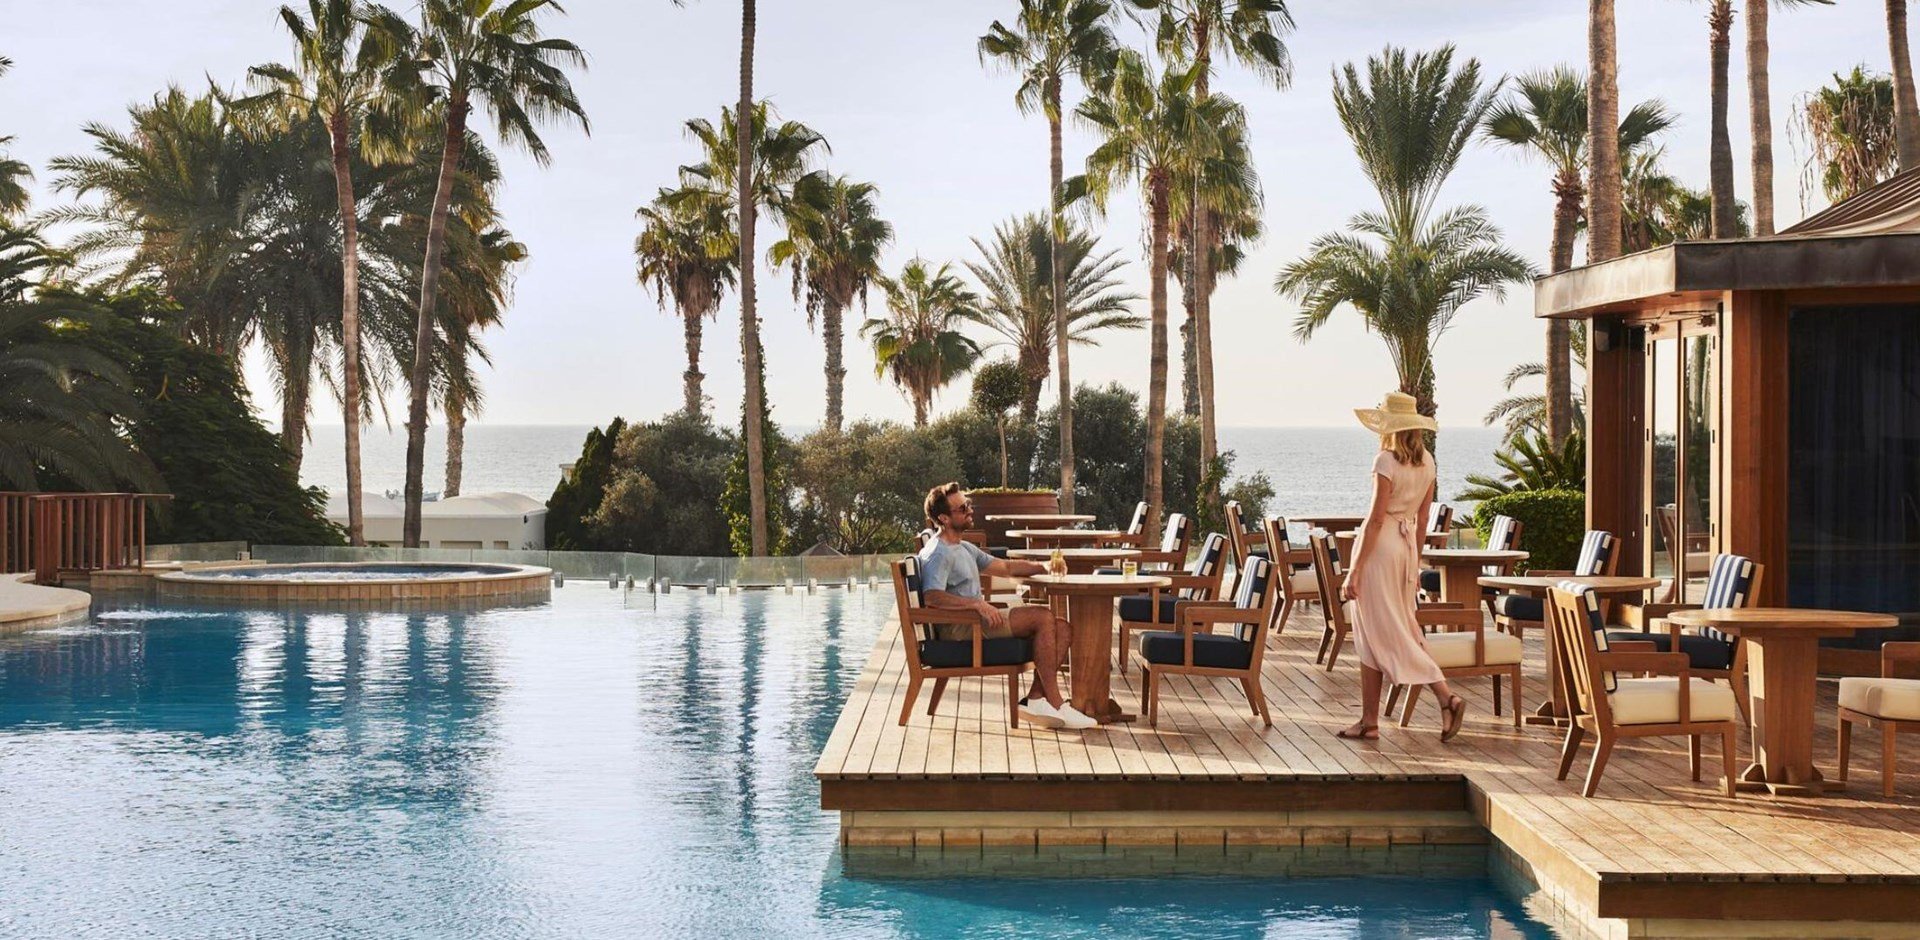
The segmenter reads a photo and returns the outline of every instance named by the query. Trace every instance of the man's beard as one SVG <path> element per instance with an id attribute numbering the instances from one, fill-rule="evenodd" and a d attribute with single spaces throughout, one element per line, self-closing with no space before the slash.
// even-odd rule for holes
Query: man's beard
<path id="1" fill-rule="evenodd" d="M 951 531 L 958 532 L 964 532 L 970 530 L 970 522 L 960 520 L 950 516 L 947 526 Z"/>

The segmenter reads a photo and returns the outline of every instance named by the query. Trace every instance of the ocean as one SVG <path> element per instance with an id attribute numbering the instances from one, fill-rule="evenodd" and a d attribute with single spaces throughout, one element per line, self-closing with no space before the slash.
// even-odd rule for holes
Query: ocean
<path id="1" fill-rule="evenodd" d="M 1336 514 L 1365 512 L 1370 494 L 1369 469 L 1378 444 L 1375 436 L 1361 428 L 1221 427 L 1221 447 L 1236 452 L 1235 477 L 1264 471 L 1272 481 L 1277 495 L 1267 511 L 1285 515 L 1313 512 Z M 577 459 L 588 427 L 555 425 L 469 425 L 462 492 L 514 491 L 546 501 L 561 477 L 560 465 Z M 1442 430 L 1437 448 L 1440 494 L 1450 500 L 1463 489 L 1467 473 L 1497 474 L 1493 453 L 1501 438 L 1498 428 L 1453 427 Z M 406 441 L 402 431 L 364 428 L 362 443 L 364 487 L 371 492 L 400 492 L 404 479 Z M 306 451 L 302 476 L 306 484 L 344 490 L 343 428 L 317 425 Z M 426 457 L 426 490 L 431 493 L 441 489 L 445 459 L 443 430 L 436 427 L 428 442 Z"/>

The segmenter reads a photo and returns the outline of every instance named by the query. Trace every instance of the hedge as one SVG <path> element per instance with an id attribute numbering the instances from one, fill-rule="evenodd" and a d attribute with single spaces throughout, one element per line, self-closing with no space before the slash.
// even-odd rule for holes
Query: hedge
<path id="1" fill-rule="evenodd" d="M 1574 490 L 1529 490 L 1500 495 L 1480 503 L 1476 511 L 1474 521 L 1483 544 L 1489 536 L 1495 515 L 1508 515 L 1523 525 L 1520 547 L 1531 555 L 1519 569 L 1572 570 L 1585 532 L 1584 492 Z"/>

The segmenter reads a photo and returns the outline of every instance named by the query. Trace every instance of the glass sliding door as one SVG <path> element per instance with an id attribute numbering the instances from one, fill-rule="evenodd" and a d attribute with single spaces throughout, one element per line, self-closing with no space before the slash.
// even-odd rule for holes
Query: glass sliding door
<path id="1" fill-rule="evenodd" d="M 1654 577 L 1670 580 L 1663 601 L 1698 600 L 1711 564 L 1716 521 L 1718 385 L 1716 371 L 1717 338 L 1710 318 L 1656 324 L 1646 329 L 1646 423 L 1643 519 L 1644 570 Z"/>
<path id="2" fill-rule="evenodd" d="M 1691 604 L 1704 598 L 1704 587 L 1711 565 L 1714 534 L 1716 474 L 1717 383 L 1715 373 L 1716 339 L 1708 333 L 1693 333 L 1678 340 L 1681 348 L 1681 415 L 1680 481 L 1677 492 L 1677 515 L 1680 551 L 1675 555 L 1681 572 L 1681 599 Z"/>
<path id="3" fill-rule="evenodd" d="M 1647 365 L 1647 438 L 1645 450 L 1649 475 L 1647 490 L 1649 503 L 1643 517 L 1648 524 L 1643 544 L 1649 546 L 1645 569 L 1653 578 L 1674 579 L 1677 569 L 1677 548 L 1679 541 L 1677 502 L 1680 381 L 1678 343 L 1672 339 L 1650 336 L 1646 345 Z"/>

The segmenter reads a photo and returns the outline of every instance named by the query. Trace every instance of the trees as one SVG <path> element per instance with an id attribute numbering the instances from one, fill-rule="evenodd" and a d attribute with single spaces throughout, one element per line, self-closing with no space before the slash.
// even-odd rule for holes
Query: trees
<path id="1" fill-rule="evenodd" d="M 1036 417 L 1042 390 L 1052 371 L 1057 324 L 1052 301 L 1054 258 L 1064 267 L 1059 282 L 1063 290 L 1065 319 L 1071 343 L 1092 345 L 1100 331 L 1112 329 L 1141 329 L 1146 322 L 1129 308 L 1141 298 L 1124 289 L 1118 274 L 1125 263 L 1117 258 L 1118 251 L 1100 251 L 1094 234 L 1072 224 L 1055 240 L 1041 214 L 1027 214 L 996 225 L 991 241 L 972 240 L 981 259 L 965 263 L 983 290 L 972 319 L 998 336 L 991 344 L 1011 347 L 1023 386 L 1019 402 L 1019 421 L 1030 428 Z"/>
<path id="2" fill-rule="evenodd" d="M 1552 185 L 1555 200 L 1549 270 L 1556 272 L 1570 269 L 1585 193 L 1582 173 L 1587 164 L 1588 94 L 1586 79 L 1563 65 L 1548 71 L 1523 75 L 1516 80 L 1513 96 L 1495 106 L 1483 120 L 1484 137 L 1507 144 L 1544 161 L 1553 170 Z M 1569 336 L 1567 320 L 1549 319 L 1547 326 L 1547 348 L 1543 366 L 1547 385 L 1545 433 L 1553 440 L 1563 440 L 1572 430 L 1574 408 L 1569 369 Z M 1674 122 L 1658 100 L 1641 103 L 1630 110 L 1618 129 L 1617 145 L 1622 152 L 1633 153 Z"/>
<path id="3" fill-rule="evenodd" d="M 249 71 L 260 91 L 259 100 L 276 108 L 283 123 L 291 128 L 318 117 L 327 129 L 340 223 L 342 283 L 340 309 L 342 411 L 344 420 L 349 545 L 364 545 L 359 420 L 363 409 L 359 271 L 359 228 L 353 172 L 355 135 L 369 156 L 387 156 L 391 151 L 373 125 L 391 103 L 382 80 L 384 71 L 402 51 L 398 43 L 405 32 L 391 29 L 390 13 L 354 0 L 308 0 L 309 18 L 304 19 L 291 7 L 283 7 L 279 14 L 295 43 L 295 57 L 290 65 L 258 65 Z"/>
<path id="4" fill-rule="evenodd" d="M 1335 77 L 1334 102 L 1365 173 L 1381 197 L 1383 211 L 1358 214 L 1348 224 L 1349 231 L 1315 238 L 1309 255 L 1284 267 L 1274 289 L 1303 303 L 1294 332 L 1307 340 L 1342 306 L 1352 305 L 1389 347 L 1402 391 L 1415 397 L 1421 414 L 1436 415 L 1432 349 L 1461 307 L 1484 294 L 1504 296 L 1504 286 L 1531 278 L 1531 264 L 1501 245 L 1498 230 L 1474 205 L 1434 213 L 1433 204 L 1461 153 L 1493 104 L 1494 92 L 1481 87 L 1478 61 L 1470 59 L 1457 71 L 1452 67 L 1452 47 L 1409 55 L 1395 47 L 1369 60 L 1366 79 L 1350 63 Z"/>
<path id="5" fill-rule="evenodd" d="M 700 364 L 704 320 L 715 316 L 725 291 L 735 283 L 737 256 L 732 246 L 734 236 L 727 218 L 716 203 L 674 198 L 664 189 L 652 202 L 636 211 L 644 225 L 634 244 L 639 282 L 653 291 L 657 301 L 664 309 L 671 299 L 675 314 L 682 320 L 687 367 L 683 375 L 685 412 L 690 415 L 702 414 L 704 408 Z"/>
<path id="6" fill-rule="evenodd" d="M 1049 123 L 1049 190 L 1050 272 L 1065 273 L 1060 257 L 1067 232 L 1062 210 L 1063 164 L 1062 132 L 1064 85 L 1068 76 L 1076 76 L 1089 87 L 1103 81 L 1118 48 L 1107 23 L 1113 9 L 1107 0 L 1020 0 L 1020 12 L 1011 28 L 996 20 L 978 43 L 981 61 L 995 61 L 1022 77 L 1014 100 L 1023 113 L 1042 112 Z M 1076 489 L 1070 362 L 1068 343 L 1055 345 L 1059 383 L 1059 442 L 1064 458 L 1060 463 L 1059 501 L 1064 512 L 1074 512 Z M 1055 335 L 1069 335 L 1064 284 L 1056 280 L 1049 291 Z"/>
<path id="7" fill-rule="evenodd" d="M 1730 31 L 1733 19 L 1731 0 L 1710 0 L 1708 16 L 1710 67 L 1710 157 L 1709 188 L 1712 202 L 1711 239 L 1732 238 L 1735 225 L 1733 159 L 1728 122 Z"/>
<path id="8" fill-rule="evenodd" d="M 1906 0 L 1886 0 L 1886 6 L 1894 98 L 1895 133 L 1899 168 L 1904 171 L 1920 164 L 1920 106 L 1916 106 L 1916 92 L 1909 48 Z"/>
<path id="9" fill-rule="evenodd" d="M 974 371 L 970 403 L 975 410 L 992 417 L 999 435 L 999 486 L 1009 487 L 1009 456 L 1006 435 L 1006 414 L 1025 398 L 1025 382 L 1017 364 L 1006 359 L 980 366 Z"/>
<path id="10" fill-rule="evenodd" d="M 1771 5 L 1821 4 L 1830 5 L 1833 0 L 1749 0 L 1745 8 L 1746 50 L 1751 148 L 1754 224 L 1756 234 L 1764 236 L 1774 234 L 1773 194 L 1774 166 L 1772 138 L 1769 55 L 1769 14 Z"/>
<path id="11" fill-rule="evenodd" d="M 1618 75 L 1614 0 L 1588 0 L 1589 76 L 1588 136 L 1590 149 L 1588 169 L 1589 227 L 1587 258 L 1589 264 L 1610 259 L 1622 253 L 1618 235 L 1621 225 L 1621 155 L 1618 143 Z"/>
<path id="12" fill-rule="evenodd" d="M 1186 315 L 1181 327 L 1183 412 L 1199 420 L 1204 412 L 1201 390 L 1202 356 L 1196 306 L 1206 293 L 1210 323 L 1210 298 L 1221 276 L 1235 275 L 1249 245 L 1263 233 L 1264 198 L 1242 124 L 1223 127 L 1216 152 L 1183 169 L 1172 189 L 1173 219 L 1169 248 L 1169 270 L 1181 285 Z M 1205 283 L 1199 282 L 1201 267 L 1197 262 L 1200 214 L 1188 210 L 1198 195 L 1205 209 L 1205 230 L 1211 243 L 1206 250 Z M 1210 345 L 1204 358 L 1211 367 Z"/>
<path id="13" fill-rule="evenodd" d="M 1834 74 L 1834 83 L 1809 93 L 1800 107 L 1801 125 L 1810 144 L 1809 172 L 1817 178 L 1825 197 L 1834 202 L 1841 201 L 1883 180 L 1902 167 L 1898 144 L 1895 83 L 1887 76 L 1869 73 L 1858 65 L 1848 75 Z"/>
<path id="14" fill-rule="evenodd" d="M 31 168 L 24 162 L 7 157 L 4 147 L 12 142 L 12 136 L 0 136 L 0 222 L 25 210 L 29 200 L 24 182 L 32 177 Z M 12 65 L 12 60 L 0 55 L 0 76 L 4 76 Z"/>
<path id="15" fill-rule="evenodd" d="M 774 266 L 791 265 L 795 299 L 804 298 L 810 321 L 818 314 L 825 345 L 826 400 L 825 427 L 836 430 L 842 426 L 845 370 L 843 363 L 843 314 L 857 296 L 864 306 L 869 285 L 881 276 L 880 255 L 892 239 L 893 227 L 876 213 L 876 186 L 814 171 L 795 181 L 785 217 L 788 237 L 774 244 L 768 253 Z"/>
<path id="16" fill-rule="evenodd" d="M 445 253 L 447 222 L 471 112 L 478 105 L 486 110 L 502 140 L 524 147 L 542 165 L 550 158 L 535 123 L 572 116 L 586 132 L 590 126 L 563 67 L 585 68 L 585 56 L 572 42 L 541 36 L 537 15 L 560 8 L 555 0 L 423 0 L 423 24 L 414 45 L 413 69 L 399 72 L 395 78 L 437 105 L 445 122 L 438 181 L 428 221 L 409 379 L 410 390 L 403 540 L 406 547 L 419 546 L 424 452 L 434 344 L 435 310 Z"/>
<path id="17" fill-rule="evenodd" d="M 945 263 L 936 268 L 917 256 L 905 265 L 899 276 L 882 280 L 887 309 L 886 315 L 866 320 L 860 332 L 871 341 L 878 375 L 887 377 L 902 389 L 914 406 L 915 428 L 925 427 L 933 397 L 938 390 L 969 369 L 980 355 L 979 345 L 958 330 L 962 322 L 973 318 L 977 298 Z"/>
<path id="18" fill-rule="evenodd" d="M 1086 174 L 1064 184 L 1067 194 L 1088 199 L 1101 212 L 1123 185 L 1137 182 L 1147 205 L 1150 266 L 1150 368 L 1143 498 L 1149 503 L 1147 526 L 1149 540 L 1157 538 L 1163 505 L 1162 460 L 1166 427 L 1168 250 L 1172 188 L 1181 170 L 1211 155 L 1224 129 L 1245 120 L 1239 106 L 1223 95 L 1200 99 L 1193 93 L 1199 70 L 1170 70 L 1156 77 L 1143 57 L 1130 51 L 1118 55 L 1111 80 L 1098 94 L 1081 103 L 1077 113 L 1101 141 L 1087 158 Z"/>

